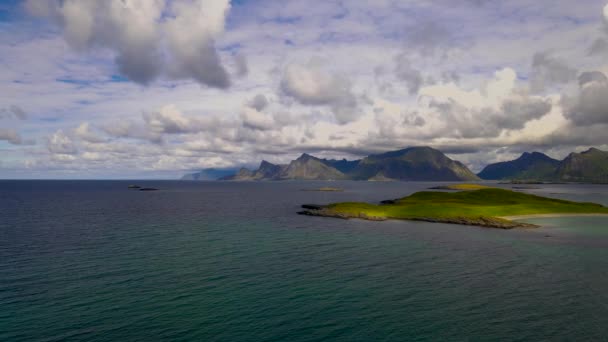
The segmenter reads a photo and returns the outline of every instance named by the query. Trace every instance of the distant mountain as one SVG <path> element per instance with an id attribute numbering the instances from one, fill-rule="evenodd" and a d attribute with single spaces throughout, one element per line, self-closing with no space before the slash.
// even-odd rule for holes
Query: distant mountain
<path id="1" fill-rule="evenodd" d="M 595 148 L 590 148 L 590 149 L 581 153 L 572 153 L 561 162 L 556 171 L 556 176 L 560 181 L 575 182 L 589 182 L 608 183 L 608 153 Z"/>
<path id="2" fill-rule="evenodd" d="M 305 180 L 339 180 L 343 179 L 384 181 L 391 180 L 426 181 L 449 181 L 478 180 L 480 179 L 461 163 L 452 160 L 439 151 L 428 147 L 412 147 L 407 149 L 369 156 L 361 160 L 350 161 L 344 160 L 330 160 L 317 158 L 308 154 L 304 154 L 287 165 L 276 165 L 263 161 L 258 169 L 253 171 L 242 169 L 234 175 L 222 178 L 224 180 L 286 180 L 290 179 Z"/>
<path id="3" fill-rule="evenodd" d="M 372 179 L 385 180 L 389 179 L 411 181 L 452 181 L 479 180 L 479 178 L 460 162 L 452 160 L 439 151 L 429 147 L 411 147 L 404 149 L 375 155 L 371 155 L 361 160 L 355 168 L 350 173 L 351 178 L 365 180 Z"/>
<path id="4" fill-rule="evenodd" d="M 560 161 L 551 158 L 543 153 L 537 152 L 529 153 L 525 151 L 519 158 L 515 160 L 491 164 L 485 167 L 478 175 L 481 179 L 492 180 L 546 180 L 555 178 L 555 173 L 560 163 Z"/>
<path id="5" fill-rule="evenodd" d="M 182 180 L 202 181 L 209 180 L 217 180 L 221 178 L 229 175 L 233 175 L 236 171 L 235 169 L 222 169 L 208 168 L 210 169 L 205 169 L 198 172 L 184 175 L 181 179 Z"/>
<path id="6" fill-rule="evenodd" d="M 347 179 L 347 176 L 334 167 L 326 161 L 307 154 L 303 154 L 298 158 L 290 163 L 281 174 L 281 179 L 291 179 L 314 180 L 332 180 Z"/>
<path id="7" fill-rule="evenodd" d="M 256 171 L 251 171 L 247 169 L 242 169 L 236 174 L 231 176 L 223 177 L 222 180 L 236 180 L 240 181 L 257 180 L 286 180 L 290 179 L 313 180 L 335 180 L 348 178 L 342 172 L 331 166 L 331 161 L 320 159 L 307 154 L 303 154 L 297 159 L 292 161 L 287 165 L 283 165 L 273 164 L 263 160 L 259 167 Z"/>
<path id="8" fill-rule="evenodd" d="M 244 181 L 267 180 L 279 180 L 282 170 L 286 167 L 283 165 L 277 165 L 263 160 L 260 165 L 258 169 L 253 171 L 245 168 L 241 168 L 236 174 L 227 175 L 219 179 L 221 180 L 239 180 Z"/>
<path id="9" fill-rule="evenodd" d="M 333 160 L 321 159 L 322 162 L 327 165 L 332 167 L 345 174 L 347 174 L 351 172 L 359 165 L 360 161 L 361 160 L 357 160 L 349 161 L 345 159 L 339 160 Z"/>
<path id="10" fill-rule="evenodd" d="M 575 182 L 604 183 L 608 183 L 608 153 L 595 148 L 590 148 L 589 150 L 579 153 L 572 153 L 562 161 L 555 160 L 541 153 L 536 152 L 532 153 L 525 153 L 516 160 L 488 165 L 478 174 L 481 178 L 491 180 L 514 180 Z"/>

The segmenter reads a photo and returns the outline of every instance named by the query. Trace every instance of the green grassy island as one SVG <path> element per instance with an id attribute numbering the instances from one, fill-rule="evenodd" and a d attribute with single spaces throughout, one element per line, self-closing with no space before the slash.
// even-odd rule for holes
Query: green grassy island
<path id="1" fill-rule="evenodd" d="M 383 201 L 379 204 L 360 203 L 354 202 L 337 203 L 326 205 L 303 205 L 304 210 L 298 213 L 304 215 L 330 217 L 346 219 L 355 218 L 380 221 L 390 219 L 398 219 L 448 223 L 507 229 L 516 228 L 532 228 L 537 226 L 527 223 L 512 221 L 513 218 L 531 215 L 564 214 L 608 214 L 608 208 L 596 203 L 582 203 L 544 197 L 497 188 L 479 188 L 481 189 L 452 192 L 422 191 L 400 199 Z M 460 189 L 475 188 L 460 185 Z"/>

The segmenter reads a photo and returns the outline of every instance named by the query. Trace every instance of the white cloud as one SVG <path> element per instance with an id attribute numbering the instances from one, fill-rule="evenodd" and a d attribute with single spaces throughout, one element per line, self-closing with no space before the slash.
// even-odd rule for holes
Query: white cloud
<path id="1" fill-rule="evenodd" d="M 25 5 L 31 14 L 48 18 L 60 25 L 69 44 L 77 50 L 91 50 L 102 48 L 114 52 L 116 65 L 121 73 L 133 81 L 147 85 L 162 74 L 173 78 L 190 79 L 211 87 L 226 88 L 230 83 L 229 78 L 220 60 L 214 45 L 215 38 L 223 32 L 225 18 L 230 8 L 229 0 L 178 0 L 174 1 L 158 0 L 100 0 L 82 1 L 74 0 L 42 2 L 38 0 L 28 0 Z"/>
<path id="2" fill-rule="evenodd" d="M 243 123 L 244 127 L 257 130 L 269 130 L 275 127 L 275 123 L 272 117 L 260 112 L 253 108 L 245 107 L 241 115 L 241 119 Z"/>
<path id="3" fill-rule="evenodd" d="M 75 136 L 84 141 L 94 143 L 104 142 L 106 139 L 98 134 L 98 133 L 93 131 L 90 124 L 88 122 L 84 122 L 79 125 L 74 131 Z"/>
<path id="4" fill-rule="evenodd" d="M 580 88 L 578 93 L 575 97 L 564 96 L 563 101 L 565 109 L 565 116 L 575 124 L 584 126 L 588 126 L 596 124 L 608 124 L 608 79 L 602 72 L 585 72 L 579 78 Z"/>
<path id="5" fill-rule="evenodd" d="M 306 105 L 324 105 L 330 107 L 338 123 L 347 123 L 356 119 L 359 115 L 357 96 L 353 93 L 351 80 L 345 75 L 333 73 L 323 66 L 324 63 L 318 59 L 314 59 L 305 64 L 291 64 L 286 67 L 281 82 L 281 89 L 287 95 Z"/>
<path id="6" fill-rule="evenodd" d="M 47 145 L 49 151 L 54 154 L 69 155 L 76 154 L 78 151 L 72 139 L 61 130 L 57 130 L 49 139 Z"/>

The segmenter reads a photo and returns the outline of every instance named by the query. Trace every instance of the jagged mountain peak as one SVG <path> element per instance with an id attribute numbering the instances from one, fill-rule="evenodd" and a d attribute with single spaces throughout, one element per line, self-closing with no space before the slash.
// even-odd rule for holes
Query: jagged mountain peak
<path id="1" fill-rule="evenodd" d="M 418 180 L 425 181 L 435 180 L 444 181 L 478 180 L 477 176 L 470 171 L 465 165 L 446 156 L 440 151 L 427 146 L 416 146 L 369 156 L 361 160 L 355 160 L 349 161 L 345 159 L 336 160 L 321 159 L 306 153 L 301 154 L 298 158 L 292 161 L 287 165 L 277 165 L 266 161 L 262 161 L 258 170 L 252 171 L 242 171 L 232 177 L 225 178 L 231 180 L 278 180 L 289 179 L 332 180 L 344 179 L 359 180 L 407 180 L 414 181 Z"/>
<path id="2" fill-rule="evenodd" d="M 319 158 L 317 158 L 307 153 L 304 153 L 300 155 L 296 160 L 300 161 L 315 160 L 319 160 Z"/>

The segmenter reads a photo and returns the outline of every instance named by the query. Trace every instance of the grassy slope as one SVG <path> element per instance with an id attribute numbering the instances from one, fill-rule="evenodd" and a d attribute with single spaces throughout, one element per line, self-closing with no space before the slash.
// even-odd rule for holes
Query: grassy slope
<path id="1" fill-rule="evenodd" d="M 548 198 L 500 189 L 491 188 L 471 191 L 465 191 L 453 193 L 439 192 L 419 192 L 407 197 L 397 200 L 395 204 L 379 205 L 352 202 L 331 204 L 326 208 L 333 212 L 355 215 L 361 213 L 371 216 L 378 217 L 400 219 L 449 218 L 477 218 L 481 217 L 494 218 L 505 216 L 542 214 L 597 213 L 603 213 L 608 214 L 608 208 L 592 203 L 580 203 Z"/>

